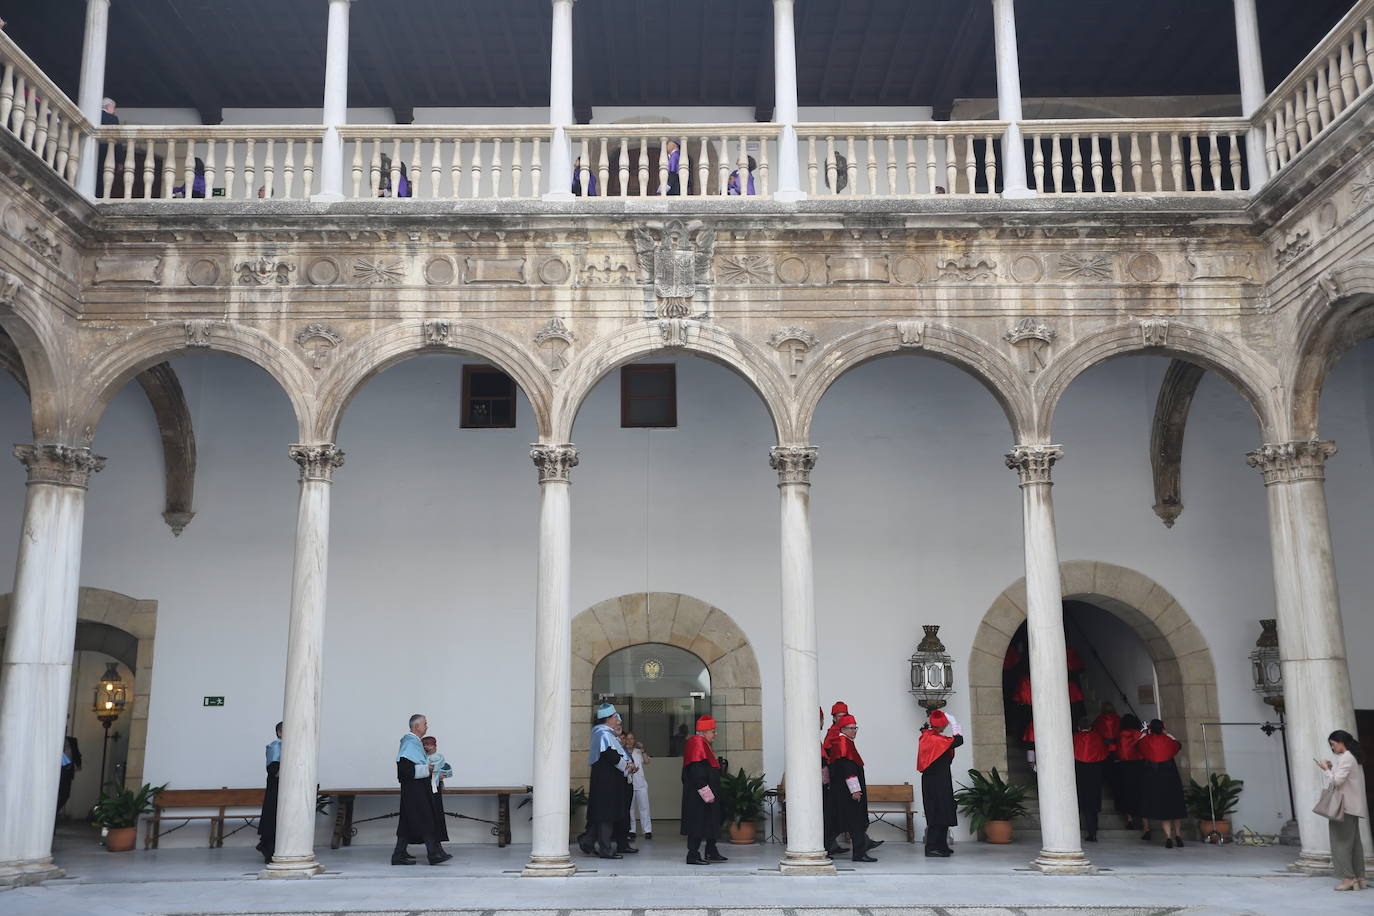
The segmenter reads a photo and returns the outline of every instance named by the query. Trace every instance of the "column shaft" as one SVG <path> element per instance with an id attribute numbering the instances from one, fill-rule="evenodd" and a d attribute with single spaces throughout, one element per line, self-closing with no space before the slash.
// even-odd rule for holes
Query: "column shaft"
<path id="1" fill-rule="evenodd" d="M 1251 118 L 1264 102 L 1266 94 L 1255 0 L 1234 0 L 1234 11 L 1237 40 L 1242 117 Z M 1260 187 L 1268 179 L 1268 165 L 1265 157 L 1263 127 L 1252 125 L 1246 136 L 1247 168 L 1252 189 Z"/>
<path id="2" fill-rule="evenodd" d="M 110 0 L 87 0 L 86 14 L 78 92 L 78 105 L 84 117 L 94 126 L 100 126 L 104 88 Z M 91 199 L 95 196 L 99 166 L 96 160 L 96 139 L 92 136 L 84 139 L 80 152 L 77 181 L 77 190 Z"/>
<path id="3" fill-rule="evenodd" d="M 0 679 L 0 884 L 26 884 L 61 876 L 52 860 L 51 849 L 59 776 L 57 763 L 63 750 L 75 636 L 86 481 L 104 462 L 87 449 L 57 445 L 17 446 L 14 453 L 27 466 L 29 474 L 8 631 Z"/>
<path id="4" fill-rule="evenodd" d="M 325 201 L 343 200 L 344 196 L 343 165 L 343 143 L 340 128 L 347 123 L 347 103 L 349 40 L 349 0 L 329 0 L 323 108 L 324 133 L 319 170 L 320 184 L 315 199 Z"/>
<path id="5" fill-rule="evenodd" d="M 545 199 L 554 200 L 571 200 L 573 196 L 571 189 L 573 177 L 571 144 L 566 131 L 574 122 L 573 97 L 573 40 L 572 21 L 574 0 L 552 0 L 551 78 L 550 83 L 550 119 L 554 129 L 550 151 L 549 184 Z"/>
<path id="6" fill-rule="evenodd" d="M 779 475 L 781 534 L 781 599 L 783 650 L 784 724 L 784 766 L 786 775 L 787 847 L 779 866 L 784 874 L 834 873 L 834 867 L 824 848 L 821 787 L 814 711 L 819 704 L 816 625 L 815 621 L 812 548 L 809 512 L 810 473 L 815 464 L 817 451 L 814 447 L 776 447 L 770 453 L 770 463 Z"/>
<path id="7" fill-rule="evenodd" d="M 313 854 L 318 778 L 319 736 L 331 486 L 333 470 L 343 464 L 344 454 L 332 445 L 292 446 L 290 452 L 301 468 L 284 697 L 282 755 L 279 779 L 276 844 L 272 861 L 259 875 L 263 878 L 307 878 L 324 871 Z"/>
<path id="8" fill-rule="evenodd" d="M 1027 601 L 1027 630 L 1036 743 L 1037 790 L 1043 847 L 1031 866 L 1046 873 L 1080 873 L 1092 869 L 1082 850 L 1078 816 L 1070 707 L 1067 689 L 1067 653 L 1064 635 L 1061 586 L 1052 498 L 1051 467 L 1063 454 L 1059 446 L 1019 446 L 1007 456 L 1007 465 L 1019 473 L 1023 498 L 1023 522 Z"/>
<path id="9" fill-rule="evenodd" d="M 786 201 L 806 199 L 800 183 L 800 151 L 796 130 L 798 119 L 798 103 L 794 13 L 795 0 L 774 0 L 773 37 L 774 41 L 775 105 L 774 120 L 782 125 L 778 153 L 778 185 L 774 198 Z"/>
<path id="10" fill-rule="evenodd" d="M 576 871 L 569 855 L 570 808 L 569 803 L 570 770 L 571 638 L 571 542 L 570 469 L 578 463 L 577 450 L 570 445 L 534 445 L 530 454 L 539 469 L 541 491 L 535 639 L 536 676 L 533 745 L 533 830 L 531 856 L 521 875 L 528 877 L 566 877 Z"/>
<path id="11" fill-rule="evenodd" d="M 994 16 L 994 33 L 998 96 L 998 118 L 1010 122 L 1003 136 L 1003 196 L 1007 198 L 1022 198 L 1032 196 L 1034 192 L 1028 189 L 1025 158 L 1020 125 L 1022 111 L 1014 0 L 992 0 Z"/>

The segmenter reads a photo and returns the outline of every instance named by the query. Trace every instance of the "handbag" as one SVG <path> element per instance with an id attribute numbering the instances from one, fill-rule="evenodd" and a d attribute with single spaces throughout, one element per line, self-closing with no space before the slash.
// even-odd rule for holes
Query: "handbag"
<path id="1" fill-rule="evenodd" d="M 1325 786 L 1322 791 L 1316 804 L 1312 811 L 1330 820 L 1337 821 L 1343 819 L 1343 797 L 1333 782 Z"/>

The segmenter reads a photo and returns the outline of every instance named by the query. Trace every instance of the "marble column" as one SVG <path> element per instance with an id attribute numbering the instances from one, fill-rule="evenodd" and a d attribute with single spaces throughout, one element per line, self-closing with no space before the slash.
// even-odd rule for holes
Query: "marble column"
<path id="1" fill-rule="evenodd" d="M 275 851 L 272 861 L 260 873 L 260 878 L 307 878 L 323 872 L 313 853 L 318 781 L 319 734 L 331 487 L 333 471 L 344 464 L 344 453 L 332 444 L 302 445 L 291 445 L 289 455 L 300 466 L 300 487 L 291 598 L 283 713 L 283 734 Z"/>
<path id="2" fill-rule="evenodd" d="M 87 0 L 86 14 L 78 92 L 78 106 L 83 116 L 94 126 L 100 126 L 104 89 L 110 0 Z M 95 197 L 99 164 L 96 160 L 97 142 L 92 135 L 82 140 L 77 178 L 77 190 L 89 198 Z"/>
<path id="3" fill-rule="evenodd" d="M 1266 97 L 1257 14 L 1255 0 L 1234 0 L 1234 13 L 1237 41 L 1242 117 L 1251 118 L 1263 103 Z M 1265 157 L 1263 125 L 1251 126 L 1246 136 L 1247 169 L 1251 188 L 1258 188 L 1268 180 L 1268 165 Z"/>
<path id="4" fill-rule="evenodd" d="M 1010 122 L 1003 136 L 1002 150 L 1003 198 L 1031 198 L 1036 193 L 1028 188 L 1025 157 L 1021 129 L 1022 109 L 1014 0 L 992 0 L 994 19 L 994 36 L 998 98 L 998 119 Z"/>
<path id="5" fill-rule="evenodd" d="M 798 119 L 798 101 L 794 15 L 795 0 L 773 0 L 774 73 L 775 77 L 775 121 L 781 124 L 777 161 L 778 187 L 774 194 L 775 199 L 782 201 L 804 200 L 806 196 L 801 187 L 800 150 L 796 130 Z"/>
<path id="6" fill-rule="evenodd" d="M 1007 466 L 1017 472 L 1023 496 L 1023 527 L 1027 600 L 1027 630 L 1036 742 L 1037 786 L 1042 849 L 1030 866 L 1040 871 L 1053 874 L 1081 874 L 1093 870 L 1082 849 L 1072 746 L 1072 722 L 1067 687 L 1067 653 L 1064 632 L 1061 584 L 1052 498 L 1051 468 L 1064 454 L 1058 445 L 1019 445 L 1006 455 Z"/>
<path id="7" fill-rule="evenodd" d="M 536 680 L 533 750 L 532 848 L 530 858 L 522 872 L 523 877 L 567 877 L 576 871 L 569 855 L 570 808 L 569 803 L 571 741 L 569 711 L 571 703 L 571 547 L 570 472 L 579 462 L 578 451 L 570 444 L 552 445 L 534 444 L 529 454 L 536 465 L 541 488 L 535 635 Z"/>
<path id="8" fill-rule="evenodd" d="M 573 34 L 572 21 L 574 0 L 552 0 L 552 22 L 550 100 L 550 121 L 554 129 L 550 150 L 549 183 L 544 200 L 571 200 L 574 196 L 571 190 L 573 175 L 571 143 L 566 131 L 574 122 L 573 89 Z"/>
<path id="9" fill-rule="evenodd" d="M 1310 811 L 1323 785 L 1320 772 L 1310 761 L 1328 754 L 1327 735 L 1338 728 L 1354 733 L 1354 712 L 1324 490 L 1324 464 L 1337 450 L 1332 441 L 1306 440 L 1263 445 L 1247 454 L 1247 463 L 1261 472 L 1266 487 L 1286 716 L 1285 738 L 1287 742 L 1302 851 L 1293 867 L 1308 872 L 1330 871 L 1330 846 L 1326 819 Z M 1369 854 L 1368 818 L 1360 824 Z"/>
<path id="10" fill-rule="evenodd" d="M 0 885 L 27 884 L 62 876 L 51 855 L 61 753 L 65 737 L 76 626 L 85 494 L 90 475 L 101 470 L 105 461 L 86 448 L 57 444 L 17 445 L 13 452 L 29 472 L 7 639 L 0 676 Z"/>
<path id="11" fill-rule="evenodd" d="M 836 872 L 823 844 L 822 803 L 815 712 L 819 705 L 819 695 L 811 533 L 809 513 L 810 475 L 818 458 L 816 446 L 780 446 L 770 449 L 770 465 L 778 474 L 781 503 L 781 592 L 784 706 L 784 760 L 787 812 L 787 847 L 779 868 L 785 874 L 819 874 Z"/>
<path id="12" fill-rule="evenodd" d="M 327 38 L 322 122 L 325 130 L 321 150 L 319 170 L 319 191 L 312 198 L 319 201 L 338 201 L 344 199 L 343 143 L 340 128 L 347 123 L 347 107 L 350 0 L 328 0 Z"/>

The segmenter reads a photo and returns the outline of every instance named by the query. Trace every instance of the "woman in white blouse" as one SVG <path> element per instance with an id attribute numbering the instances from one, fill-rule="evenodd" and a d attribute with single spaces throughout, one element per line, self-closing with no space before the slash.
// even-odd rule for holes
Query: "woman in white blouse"
<path id="1" fill-rule="evenodd" d="M 1342 803 L 1342 819 L 1329 821 L 1330 841 L 1333 870 L 1343 880 L 1334 890 L 1347 892 L 1367 887 L 1362 846 L 1359 829 L 1360 818 L 1368 818 L 1368 808 L 1362 762 L 1357 741 L 1346 731 L 1338 730 L 1331 733 L 1328 740 L 1331 751 L 1337 755 L 1334 762 L 1327 760 L 1319 761 L 1326 784 L 1335 786 Z"/>

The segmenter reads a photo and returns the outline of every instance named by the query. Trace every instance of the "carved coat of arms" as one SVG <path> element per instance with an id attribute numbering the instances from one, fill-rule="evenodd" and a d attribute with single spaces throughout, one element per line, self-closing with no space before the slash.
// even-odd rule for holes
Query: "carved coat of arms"
<path id="1" fill-rule="evenodd" d="M 715 230 L 701 229 L 692 237 L 684 221 L 674 220 L 666 224 L 657 239 L 650 231 L 638 228 L 634 230 L 635 247 L 641 271 L 651 279 L 657 302 L 656 314 L 662 318 L 686 318 L 692 315 L 692 300 L 698 285 L 709 282 L 715 243 Z"/>

